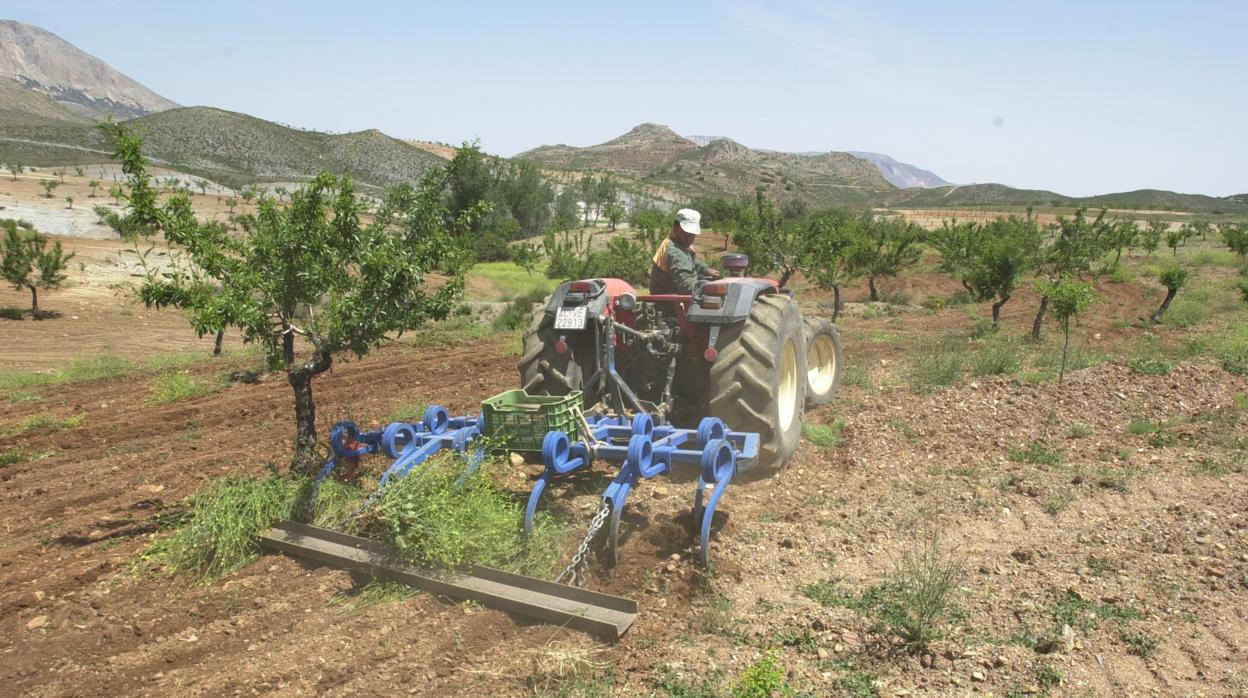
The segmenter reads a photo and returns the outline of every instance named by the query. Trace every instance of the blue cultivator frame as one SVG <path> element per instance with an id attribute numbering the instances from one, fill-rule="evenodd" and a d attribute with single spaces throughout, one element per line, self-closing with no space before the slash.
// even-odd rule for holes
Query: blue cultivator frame
<path id="1" fill-rule="evenodd" d="M 533 518 L 541 497 L 553 479 L 590 466 L 595 459 L 621 464 L 618 473 L 602 495 L 611 510 L 608 546 L 612 566 L 618 561 L 618 532 L 620 519 L 629 495 L 640 480 L 670 473 L 675 465 L 687 464 L 700 466 L 693 512 L 694 529 L 699 532 L 701 561 L 707 563 L 710 528 L 715 507 L 741 463 L 749 464 L 758 457 L 759 434 L 729 431 L 722 421 L 712 417 L 704 418 L 696 430 L 655 424 L 650 415 L 642 413 L 629 420 L 622 416 L 593 416 L 586 419 L 593 441 L 583 440 L 572 443 L 568 433 L 550 431 L 544 439 L 542 453 L 545 469 L 530 494 L 525 515 L 525 534 L 531 534 Z M 704 493 L 709 484 L 714 486 L 704 507 Z"/>
<path id="2" fill-rule="evenodd" d="M 620 465 L 617 473 L 602 495 L 602 502 L 611 509 L 608 547 L 612 566 L 618 561 L 618 528 L 628 497 L 640 480 L 670 473 L 676 465 L 691 465 L 699 467 L 693 511 L 694 530 L 699 533 L 701 562 L 707 564 L 710 530 L 715 508 L 740 465 L 750 465 L 758 458 L 760 436 L 756 433 L 732 432 L 719 418 L 703 418 L 696 430 L 656 424 L 650 414 L 640 413 L 630 418 L 617 415 L 590 415 L 585 417 L 586 438 L 572 442 L 572 436 L 562 431 L 549 431 L 543 439 L 542 456 L 545 469 L 534 486 L 527 503 L 524 521 L 525 536 L 532 533 L 533 519 L 542 496 L 555 478 L 590 467 L 596 459 Z M 355 422 L 338 422 L 330 433 L 333 454 L 318 474 L 315 483 L 318 487 L 342 460 L 381 452 L 394 460 L 381 477 L 378 488 L 360 508 L 375 500 L 391 481 L 402 478 L 439 451 L 446 449 L 466 454 L 475 443 L 460 482 L 476 471 L 485 454 L 480 444 L 482 420 L 478 417 L 452 417 L 441 405 L 427 408 L 420 423 L 394 422 L 379 430 L 360 432 Z"/>

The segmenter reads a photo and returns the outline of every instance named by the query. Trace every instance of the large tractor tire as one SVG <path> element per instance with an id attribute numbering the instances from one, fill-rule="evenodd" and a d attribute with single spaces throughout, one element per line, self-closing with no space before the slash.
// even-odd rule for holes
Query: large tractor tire
<path id="1" fill-rule="evenodd" d="M 806 407 L 809 408 L 829 403 L 835 398 L 842 377 L 843 367 L 843 353 L 841 337 L 835 325 L 825 318 L 804 318 L 804 334 L 807 350 Z"/>
<path id="2" fill-rule="evenodd" d="M 545 315 L 544 307 L 534 311 L 534 316 L 523 337 L 522 354 L 517 365 L 520 375 L 521 385 L 531 395 L 565 395 L 574 390 L 582 390 L 586 368 L 592 363 L 592 345 L 572 337 L 567 338 L 568 351 L 562 354 L 555 349 L 559 336 L 553 329 L 553 321 Z"/>
<path id="3" fill-rule="evenodd" d="M 747 321 L 724 328 L 719 335 L 719 356 L 709 367 L 709 414 L 722 419 L 733 431 L 756 432 L 761 436 L 760 453 L 753 469 L 777 469 L 787 464 L 796 450 L 801 436 L 806 390 L 806 344 L 800 312 L 793 299 L 783 295 L 769 294 L 756 299 Z"/>

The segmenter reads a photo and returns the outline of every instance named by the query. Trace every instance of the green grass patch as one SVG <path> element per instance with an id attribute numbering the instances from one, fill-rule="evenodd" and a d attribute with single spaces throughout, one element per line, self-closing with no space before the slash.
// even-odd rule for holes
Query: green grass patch
<path id="1" fill-rule="evenodd" d="M 1068 353 L 1067 362 L 1067 373 L 1084 369 L 1103 363 L 1107 359 L 1104 355 L 1087 349 L 1075 346 L 1071 346 Z M 1033 360 L 1033 367 L 1039 371 L 1046 371 L 1056 374 L 1060 368 L 1062 355 L 1061 345 L 1050 347 L 1036 355 Z"/>
<path id="2" fill-rule="evenodd" d="M 1073 422 L 1069 428 L 1067 434 L 1068 438 L 1075 439 L 1090 436 L 1094 431 L 1090 425 L 1082 422 Z"/>
<path id="3" fill-rule="evenodd" d="M 85 423 L 86 413 L 81 413 L 60 419 L 48 413 L 39 413 L 26 417 L 5 433 L 9 435 L 19 435 L 38 431 L 45 432 L 52 432 L 75 428 Z"/>
<path id="4" fill-rule="evenodd" d="M 1118 265 L 1112 269 L 1108 277 L 1109 281 L 1113 283 L 1120 284 L 1129 283 L 1136 280 L 1137 274 L 1131 269 L 1124 265 Z"/>
<path id="5" fill-rule="evenodd" d="M 1040 503 L 1042 511 L 1051 516 L 1055 516 L 1068 507 L 1074 498 L 1070 493 L 1064 492 L 1058 492 L 1050 495 L 1044 498 Z"/>
<path id="6" fill-rule="evenodd" d="M 1072 591 L 1066 591 L 1049 608 L 1056 627 L 1068 625 L 1086 632 L 1101 620 L 1113 621 L 1120 624 L 1133 620 L 1140 620 L 1143 616 L 1139 611 L 1128 605 L 1113 603 L 1105 603 L 1089 600 Z"/>
<path id="7" fill-rule="evenodd" d="M 842 385 L 863 388 L 870 388 L 870 378 L 868 370 L 858 365 L 850 365 L 846 366 L 842 374 Z"/>
<path id="8" fill-rule="evenodd" d="M 186 372 L 159 374 L 150 380 L 148 385 L 149 389 L 148 404 L 155 405 L 196 398 L 211 394 L 220 390 L 222 386 L 220 382 L 199 377 Z"/>
<path id="9" fill-rule="evenodd" d="M 401 602 L 417 594 L 419 590 L 406 584 L 390 580 L 373 579 L 357 589 L 338 592 L 329 598 L 328 604 L 339 609 L 343 613 L 357 613 L 375 606 Z"/>
<path id="10" fill-rule="evenodd" d="M 488 326 L 473 322 L 469 319 L 464 317 L 457 317 L 428 324 L 423 327 L 412 332 L 409 342 L 410 346 L 417 349 L 429 349 L 468 343 L 491 337 L 496 334 L 495 330 Z"/>
<path id="11" fill-rule="evenodd" d="M 382 419 L 383 423 L 399 422 L 416 423 L 420 422 L 423 417 L 425 411 L 428 407 L 428 403 L 421 401 L 414 402 L 406 402 L 392 408 Z"/>
<path id="12" fill-rule="evenodd" d="M 1213 311 L 1207 302 L 1190 296 L 1185 296 L 1181 290 L 1162 317 L 1162 323 L 1166 326 L 1173 328 L 1189 328 L 1201 323 L 1209 318 Z"/>
<path id="13" fill-rule="evenodd" d="M 1238 255 L 1228 250 L 1208 249 L 1200 249 L 1189 252 L 1181 258 L 1184 264 L 1191 267 L 1205 267 L 1209 266 L 1224 267 L 1237 267 L 1243 259 Z"/>
<path id="14" fill-rule="evenodd" d="M 907 374 L 907 379 L 910 386 L 918 392 L 929 392 L 955 384 L 961 377 L 963 369 L 963 352 L 930 346 L 912 356 Z"/>
<path id="15" fill-rule="evenodd" d="M 1139 375 L 1168 375 L 1172 370 L 1172 364 L 1164 359 L 1139 356 L 1135 356 L 1128 361 L 1128 365 L 1132 372 Z"/>
<path id="16" fill-rule="evenodd" d="M 1200 476 L 1221 476 L 1229 474 L 1232 470 L 1228 467 L 1210 458 L 1201 458 L 1192 468 L 1192 474 Z"/>
<path id="17" fill-rule="evenodd" d="M 155 371 L 178 371 L 214 359 L 211 355 L 201 351 L 193 352 L 166 352 L 147 357 L 143 361 L 143 368 Z"/>
<path id="18" fill-rule="evenodd" d="M 838 419 L 830 425 L 817 424 L 809 422 L 803 424 L 802 431 L 807 440 L 821 449 L 827 451 L 835 450 L 844 443 L 843 431 L 846 425 L 844 419 Z"/>
<path id="19" fill-rule="evenodd" d="M 1114 559 L 1107 557 L 1099 557 L 1092 555 L 1088 555 L 1085 561 L 1086 566 L 1094 576 L 1101 576 L 1108 572 L 1114 572 L 1117 568 L 1117 563 Z"/>
<path id="20" fill-rule="evenodd" d="M 1135 435 L 1151 434 L 1160 431 L 1163 427 L 1159 424 L 1151 421 L 1138 419 L 1133 419 L 1127 426 L 1128 433 Z"/>
<path id="21" fill-rule="evenodd" d="M 1129 653 L 1144 658 L 1149 658 L 1154 656 L 1160 645 L 1160 640 L 1154 636 L 1141 632 L 1132 632 L 1124 631 L 1119 637 L 1127 647 Z"/>
<path id="22" fill-rule="evenodd" d="M 11 465 L 18 463 L 25 462 L 27 458 L 25 451 L 18 447 L 13 447 L 4 451 L 0 451 L 0 467 Z"/>
<path id="23" fill-rule="evenodd" d="M 534 312 L 534 305 L 543 301 L 549 293 L 539 289 L 512 299 L 502 313 L 492 323 L 493 329 L 500 331 L 512 331 L 526 329 L 533 320 Z"/>
<path id="24" fill-rule="evenodd" d="M 135 370 L 135 366 L 130 362 L 120 357 L 109 355 L 99 355 L 97 356 L 71 360 L 61 371 L 55 373 L 58 382 L 77 382 L 121 377 L 129 374 Z"/>
<path id="25" fill-rule="evenodd" d="M 550 294 L 558 284 L 557 280 L 548 279 L 544 274 L 545 263 L 539 264 L 531 274 L 523 268 L 510 261 L 484 262 L 476 264 L 468 275 L 485 279 L 492 283 L 498 293 L 497 297 L 483 298 L 478 300 L 494 300 L 539 294 L 543 297 Z"/>
<path id="26" fill-rule="evenodd" d="M 1046 442 L 1038 439 L 1033 441 L 1024 449 L 1011 449 L 1008 454 L 1010 460 L 1016 462 L 1050 466 L 1056 466 L 1064 463 L 1064 456 L 1059 450 L 1049 448 Z"/>
<path id="27" fill-rule="evenodd" d="M 837 677 L 833 683 L 839 694 L 852 698 L 874 698 L 879 696 L 877 685 L 878 677 L 875 673 L 861 670 L 850 670 Z"/>
<path id="28" fill-rule="evenodd" d="M 1130 473 L 1126 471 L 1109 469 L 1100 469 L 1094 475 L 1094 481 L 1097 486 L 1126 494 L 1130 491 Z"/>
<path id="29" fill-rule="evenodd" d="M 985 342 L 973 355 L 971 361 L 971 367 L 973 375 L 980 376 L 1013 375 L 1021 369 L 1021 360 L 1017 344 L 1003 337 L 997 336 Z"/>
<path id="30" fill-rule="evenodd" d="M 792 696 L 795 690 L 787 683 L 786 670 L 779 664 L 776 652 L 769 652 L 766 656 L 743 671 L 732 684 L 731 691 L 732 698 L 771 698 Z"/>

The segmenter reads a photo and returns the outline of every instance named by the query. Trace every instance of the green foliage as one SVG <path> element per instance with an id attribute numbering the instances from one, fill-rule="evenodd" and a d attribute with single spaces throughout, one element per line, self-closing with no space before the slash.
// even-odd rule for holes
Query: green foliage
<path id="1" fill-rule="evenodd" d="M 731 698 L 774 698 L 778 696 L 793 696 L 793 688 L 787 683 L 786 672 L 778 662 L 775 652 L 770 652 L 763 658 L 743 671 L 732 685 Z"/>
<path id="2" fill-rule="evenodd" d="M 813 245 L 801 227 L 787 222 L 768 197 L 764 188 L 760 186 L 756 191 L 754 206 L 746 212 L 746 217 L 733 239 L 740 250 L 749 256 L 752 274 L 761 276 L 778 271 L 781 285 L 785 285 L 794 274 L 808 268 Z"/>
<path id="3" fill-rule="evenodd" d="M 1041 440 L 1035 440 L 1030 443 L 1026 449 L 1011 449 L 1008 454 L 1011 461 L 1050 466 L 1050 467 L 1059 465 L 1064 461 L 1064 457 L 1060 451 L 1049 448 L 1047 443 Z"/>
<path id="4" fill-rule="evenodd" d="M 526 328 L 532 320 L 534 305 L 543 301 L 548 294 L 541 290 L 535 290 L 512 300 L 502 314 L 494 320 L 492 325 L 494 329 L 502 331 L 512 331 Z"/>
<path id="5" fill-rule="evenodd" d="M 634 284 L 643 285 L 648 284 L 652 251 L 625 237 L 618 236 L 611 239 L 604 250 L 592 250 L 590 244 L 592 233 L 589 229 L 560 232 L 548 230 L 543 241 L 548 261 L 546 272 L 547 277 L 558 280 L 569 280 L 606 277 L 620 278 Z"/>
<path id="6" fill-rule="evenodd" d="M 304 478 L 273 476 L 263 479 L 235 476 L 212 481 L 187 500 L 187 512 L 174 524 L 171 536 L 158 538 L 143 554 L 141 562 L 146 566 L 160 569 L 169 574 L 190 573 L 205 581 L 220 577 L 254 560 L 260 553 L 258 535 L 278 520 L 292 518 L 300 493 L 306 491 L 310 483 Z"/>
<path id="7" fill-rule="evenodd" d="M 513 569 L 542 576 L 548 574 L 557 562 L 556 530 L 547 517 L 539 517 L 539 524 L 526 549 L 522 540 L 523 506 L 505 490 L 495 485 L 488 463 L 458 483 L 464 464 L 460 458 L 447 457 L 433 459 L 398 482 L 393 482 L 386 488 L 376 509 L 362 524 L 371 535 L 390 544 L 403 558 L 419 564 L 445 568 L 476 564 Z"/>
<path id="8" fill-rule="evenodd" d="M 993 301 L 993 323 L 995 328 L 999 323 L 1000 309 L 1011 297 L 1021 276 L 1033 268 L 1041 252 L 1042 229 L 1030 215 L 1025 219 L 1014 216 L 996 219 L 986 224 L 945 221 L 940 229 L 932 232 L 927 241 L 942 254 L 942 269 L 956 277 L 975 301 Z"/>
<path id="9" fill-rule="evenodd" d="M 1059 373 L 1059 383 L 1063 380 L 1067 365 L 1071 319 L 1086 309 L 1093 301 L 1093 288 L 1091 284 L 1067 277 L 1049 285 L 1045 290 L 1053 315 L 1063 326 L 1064 340 L 1061 365 Z"/>
<path id="10" fill-rule="evenodd" d="M 950 554 L 941 547 L 938 539 L 933 536 L 915 544 L 895 560 L 885 582 L 869 588 L 858 596 L 841 590 L 834 579 L 810 585 L 802 590 L 805 596 L 822 605 L 847 608 L 875 621 L 869 631 L 889 649 L 893 641 L 899 642 L 902 649 L 911 653 L 923 651 L 933 642 L 943 636 L 942 628 L 954 609 L 951 596 L 964 573 L 965 560 Z"/>
<path id="11" fill-rule="evenodd" d="M 296 452 L 292 465 L 303 470 L 314 468 L 316 440 L 311 388 L 312 378 L 330 368 L 335 355 L 348 352 L 360 357 L 386 338 L 447 315 L 463 292 L 463 274 L 470 259 L 466 240 L 486 207 L 466 203 L 466 196 L 450 188 L 452 167 L 432 169 L 417 188 L 403 185 L 390 191 L 369 225 L 360 221 L 365 208 L 348 175 L 340 178 L 325 173 L 290 195 L 290 205 L 282 206 L 268 196 L 261 196 L 255 212 L 236 217 L 240 232 L 232 232 L 218 220 L 197 220 L 186 192 L 171 195 L 159 206 L 147 172 L 140 138 L 118 124 L 102 124 L 129 182 L 127 227 L 145 237 L 159 230 L 174 251 L 167 266 L 148 264 L 151 247 L 140 255 L 145 275 L 138 294 L 148 306 L 182 308 L 200 336 L 231 326 L 241 329 L 245 341 L 261 346 L 271 367 L 284 369 L 295 394 Z M 440 272 L 447 280 L 431 290 L 423 286 L 427 273 Z M 454 197 L 454 213 L 445 202 Z"/>
<path id="12" fill-rule="evenodd" d="M 1142 614 L 1133 607 L 1116 603 L 1103 603 L 1087 599 L 1072 590 L 1068 590 L 1058 597 L 1050 609 L 1056 627 L 1068 625 L 1086 632 L 1097 622 L 1103 620 L 1116 622 L 1120 625 L 1128 621 L 1142 619 Z"/>
<path id="13" fill-rule="evenodd" d="M 1154 656 L 1160 644 L 1160 640 L 1156 637 L 1142 632 L 1131 632 L 1125 631 L 1119 636 L 1128 649 L 1129 653 L 1144 658 L 1149 658 Z"/>
<path id="14" fill-rule="evenodd" d="M 984 342 L 971 358 L 972 372 L 977 376 L 1010 375 L 1017 373 L 1021 366 L 1020 350 L 1016 344 L 1003 337 L 998 336 Z"/>
<path id="15" fill-rule="evenodd" d="M 964 357 L 961 351 L 932 346 L 920 350 L 911 356 L 907 374 L 907 379 L 912 388 L 920 392 L 927 392 L 952 385 L 958 381 L 962 374 Z"/>
<path id="16" fill-rule="evenodd" d="M 0 467 L 4 467 L 10 465 L 27 461 L 27 455 L 24 450 L 15 446 L 0 452 Z"/>
<path id="17" fill-rule="evenodd" d="M 1053 689 L 1060 685 L 1063 677 L 1061 671 L 1055 667 L 1049 664 L 1042 664 L 1037 667 L 1035 673 L 1037 682 L 1043 689 Z"/>
<path id="18" fill-rule="evenodd" d="M 812 422 L 804 422 L 802 431 L 806 439 L 819 448 L 826 451 L 834 450 L 844 443 L 843 431 L 846 424 L 844 420 L 838 419 L 830 425 L 817 424 Z"/>
<path id="19" fill-rule="evenodd" d="M 635 238 L 645 249 L 654 250 L 671 229 L 675 219 L 671 212 L 656 207 L 652 205 L 635 207 L 629 217 L 629 225 L 633 229 Z M 708 212 L 695 206 L 703 216 L 702 223 L 705 227 L 710 227 Z"/>
<path id="20" fill-rule="evenodd" d="M 29 416 L 18 422 L 13 428 L 6 430 L 0 430 L 1 435 L 20 435 L 33 432 L 52 432 L 65 430 L 81 426 L 86 420 L 86 413 L 80 413 L 64 418 L 59 418 L 47 413 L 38 413 Z"/>
<path id="21" fill-rule="evenodd" d="M 1166 375 L 1170 373 L 1173 367 L 1171 363 L 1163 359 L 1140 356 L 1135 356 L 1129 360 L 1128 365 L 1133 373 L 1140 375 Z"/>
<path id="22" fill-rule="evenodd" d="M 1225 223 L 1219 225 L 1219 230 L 1224 242 L 1231 251 L 1242 257 L 1248 257 L 1248 224 L 1237 224 Z"/>
<path id="23" fill-rule="evenodd" d="M 6 233 L 0 250 L 0 276 L 17 290 L 28 290 L 31 294 L 33 314 L 39 318 L 38 291 L 59 288 L 67 278 L 64 272 L 75 253 L 64 254 L 60 241 L 56 241 L 51 248 L 47 247 L 48 238 L 40 234 L 19 232 L 17 221 L 6 219 L 0 223 Z"/>
<path id="24" fill-rule="evenodd" d="M 922 238 L 921 230 L 917 225 L 895 217 L 881 217 L 865 214 L 861 220 L 860 236 L 849 248 L 846 254 L 846 268 L 856 276 L 868 278 L 871 302 L 879 300 L 875 282 L 878 278 L 895 277 L 901 272 L 917 263 L 921 256 L 920 242 Z"/>
<path id="25" fill-rule="evenodd" d="M 148 404 L 157 405 L 177 401 L 201 397 L 215 392 L 221 388 L 220 383 L 195 376 L 187 372 L 176 372 L 158 375 L 149 382 L 149 393 Z"/>
<path id="26" fill-rule="evenodd" d="M 363 586 L 357 589 L 335 593 L 328 601 L 329 605 L 336 607 L 343 613 L 357 613 L 379 605 L 384 605 L 403 601 L 419 593 L 418 589 L 397 581 L 378 579 L 371 579 Z"/>

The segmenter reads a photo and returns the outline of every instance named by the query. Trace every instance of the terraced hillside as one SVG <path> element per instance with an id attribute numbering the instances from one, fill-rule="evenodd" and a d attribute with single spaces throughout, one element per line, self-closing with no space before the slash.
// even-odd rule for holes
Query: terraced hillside
<path id="1" fill-rule="evenodd" d="M 145 133 L 144 151 L 154 162 L 171 165 L 227 185 L 240 186 L 255 182 L 296 181 L 310 178 L 322 170 L 352 173 L 360 183 L 377 186 L 416 181 L 429 167 L 443 160 L 430 153 L 374 130 L 339 135 L 297 130 L 240 113 L 205 107 L 178 108 L 126 122 Z M 84 162 L 84 149 L 89 153 L 104 154 L 104 140 L 93 124 L 46 119 L 34 122 L 0 123 L 0 162 L 19 161 L 40 166 Z"/>

